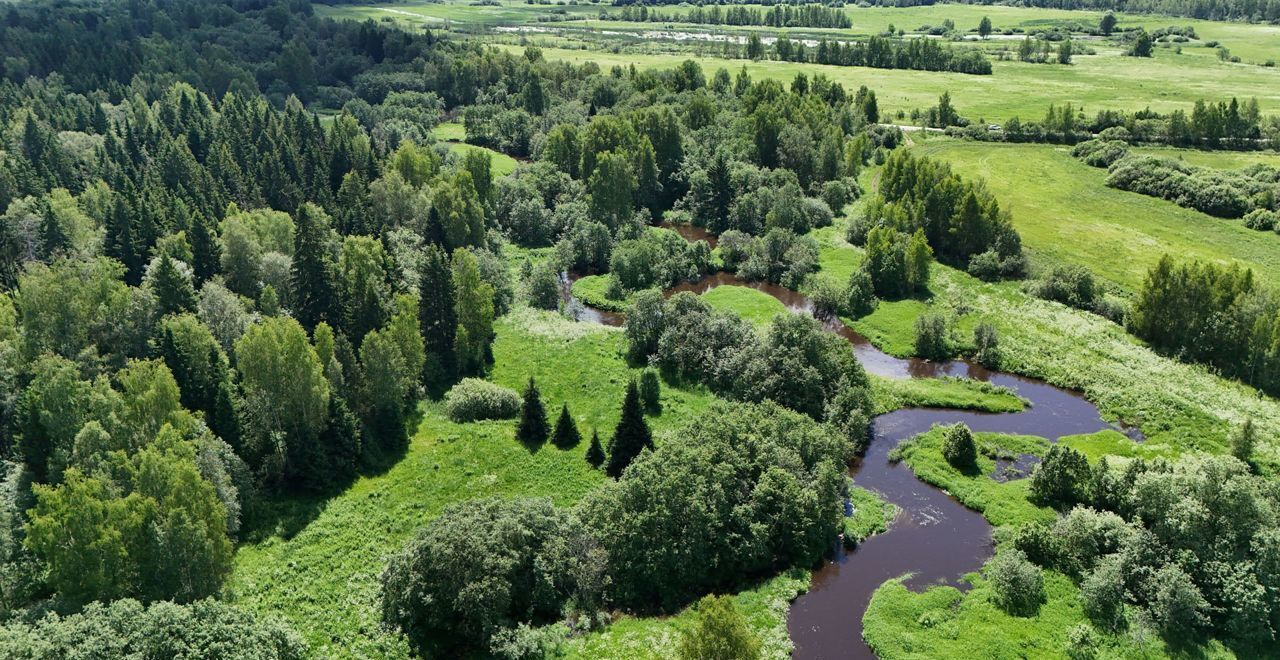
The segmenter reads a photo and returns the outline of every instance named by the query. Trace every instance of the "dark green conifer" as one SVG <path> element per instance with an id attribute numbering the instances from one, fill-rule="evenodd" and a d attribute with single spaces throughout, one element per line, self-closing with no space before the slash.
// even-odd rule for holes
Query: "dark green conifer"
<path id="1" fill-rule="evenodd" d="M 610 442 L 608 463 L 606 471 L 612 478 L 618 478 L 629 464 L 646 448 L 653 449 L 652 435 L 645 419 L 638 388 L 634 380 L 628 383 L 622 409 L 621 419 Z"/>
<path id="2" fill-rule="evenodd" d="M 157 311 L 162 316 L 169 314 L 177 314 L 194 310 L 196 303 L 195 292 L 189 279 L 178 268 L 174 261 L 166 254 L 162 254 L 152 276 L 152 287 L 156 297 Z"/>
<path id="3" fill-rule="evenodd" d="M 545 409 L 541 401 L 539 392 L 534 379 L 530 377 L 523 396 L 521 418 L 517 427 L 516 438 L 523 443 L 531 445 L 541 444 L 548 439 L 549 431 Z"/>
<path id="4" fill-rule="evenodd" d="M 605 462 L 606 458 L 599 438 L 598 431 L 593 429 L 592 439 L 588 450 L 585 456 L 587 462 L 594 467 L 599 468 Z"/>
<path id="5" fill-rule="evenodd" d="M 568 409 L 567 404 L 563 404 L 552 438 L 552 443 L 559 448 L 566 449 L 576 446 L 581 440 L 581 435 Z"/>

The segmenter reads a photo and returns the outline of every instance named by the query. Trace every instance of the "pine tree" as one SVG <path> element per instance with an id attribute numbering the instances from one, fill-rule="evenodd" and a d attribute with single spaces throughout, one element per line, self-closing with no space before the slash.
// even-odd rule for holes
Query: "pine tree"
<path id="1" fill-rule="evenodd" d="M 653 449 L 652 435 L 644 417 L 638 386 L 632 380 L 628 385 L 622 408 L 621 419 L 610 442 L 608 463 L 606 473 L 613 478 L 619 478 L 627 466 L 646 448 Z"/>
<path id="2" fill-rule="evenodd" d="M 221 249 L 211 221 L 206 215 L 197 213 L 192 219 L 189 235 L 192 250 L 193 260 L 192 265 L 196 283 L 200 284 L 217 274 L 220 266 L 221 254 Z"/>
<path id="3" fill-rule="evenodd" d="M 47 259 L 51 259 L 60 254 L 67 252 L 71 246 L 71 241 L 48 200 L 43 198 L 39 204 L 41 219 L 41 234 L 43 254 Z"/>
<path id="4" fill-rule="evenodd" d="M 344 327 L 337 289 L 337 274 L 329 243 L 330 230 L 328 216 L 318 207 L 310 203 L 301 205 L 296 215 L 295 249 L 292 262 L 293 310 L 299 322 L 309 329 L 323 320 L 336 327 Z"/>
<path id="5" fill-rule="evenodd" d="M 595 468 L 599 468 L 605 462 L 606 458 L 599 438 L 598 431 L 593 430 L 592 440 L 585 456 L 586 461 Z"/>
<path id="6" fill-rule="evenodd" d="M 424 383 L 433 390 L 442 391 L 455 377 L 456 369 L 455 344 L 458 320 L 456 309 L 456 298 L 451 267 L 448 256 L 439 246 L 430 246 L 425 251 L 425 258 L 421 269 L 419 322 L 427 356 L 423 377 Z"/>
<path id="7" fill-rule="evenodd" d="M 530 377 L 523 396 L 523 401 L 520 421 L 517 427 L 516 436 L 520 442 L 530 445 L 538 445 L 548 440 L 549 430 L 545 409 L 542 403 L 534 378 Z"/>
<path id="8" fill-rule="evenodd" d="M 567 404 L 563 404 L 552 439 L 552 443 L 559 448 L 566 449 L 576 446 L 581 440 L 581 435 L 568 409 Z"/>
<path id="9" fill-rule="evenodd" d="M 196 303 L 195 292 L 189 279 L 178 268 L 174 261 L 166 254 L 162 254 L 152 276 L 152 287 L 156 297 L 157 310 L 160 315 L 177 314 L 194 310 Z"/>

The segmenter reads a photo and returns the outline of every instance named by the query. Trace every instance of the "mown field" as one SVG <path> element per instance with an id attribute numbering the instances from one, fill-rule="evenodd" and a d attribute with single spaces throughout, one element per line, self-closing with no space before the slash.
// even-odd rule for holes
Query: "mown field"
<path id="1" fill-rule="evenodd" d="M 982 178 L 1001 203 L 1011 210 L 1015 224 L 1034 259 L 1044 265 L 1066 263 L 1084 266 L 1125 290 L 1136 291 L 1147 271 L 1166 253 L 1183 258 L 1195 257 L 1221 263 L 1238 262 L 1251 268 L 1265 281 L 1280 284 L 1280 235 L 1247 229 L 1237 220 L 1215 218 L 1167 201 L 1105 186 L 1106 170 L 1087 165 L 1071 156 L 1069 147 L 1050 145 L 977 143 L 934 136 L 914 136 L 914 150 L 951 163 L 956 171 L 967 178 Z M 1147 152 L 1188 159 L 1192 163 L 1219 166 L 1242 165 L 1249 161 L 1280 163 L 1280 154 L 1240 154 L 1169 149 L 1143 149 Z"/>

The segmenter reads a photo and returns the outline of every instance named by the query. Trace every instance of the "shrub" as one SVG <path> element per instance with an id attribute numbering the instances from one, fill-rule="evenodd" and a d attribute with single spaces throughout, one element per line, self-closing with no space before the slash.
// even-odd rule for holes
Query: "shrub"
<path id="1" fill-rule="evenodd" d="M 524 622 L 550 622 L 560 614 L 566 598 L 566 589 L 573 581 L 565 563 L 574 557 L 566 549 L 565 541 L 581 533 L 581 527 L 568 512 L 554 507 L 550 499 L 508 500 L 491 498 L 466 501 L 446 508 L 396 554 L 381 575 L 383 622 L 403 632 L 420 651 L 429 640 L 450 646 L 453 651 L 470 647 L 488 647 L 498 633 Z"/>
<path id="2" fill-rule="evenodd" d="M 1111 138 L 1100 138 L 1080 143 L 1073 148 L 1071 154 L 1092 167 L 1107 168 L 1129 154 L 1129 145 L 1121 139 Z M 1112 127 L 1103 131 L 1123 131 L 1128 136 L 1128 131 L 1122 127 Z"/>
<path id="3" fill-rule="evenodd" d="M 924 313 L 915 320 L 915 350 L 918 356 L 928 359 L 939 360 L 948 358 L 950 354 L 950 348 L 946 318 L 940 314 L 932 313 Z"/>
<path id="4" fill-rule="evenodd" d="M 974 359 L 982 365 L 993 368 L 999 366 L 1000 358 L 998 333 L 994 325 L 988 322 L 982 321 L 975 326 L 973 335 L 975 348 Z"/>
<path id="5" fill-rule="evenodd" d="M 1044 599 L 1043 575 L 1040 569 L 1029 561 L 1021 551 L 1014 549 L 999 554 L 986 564 L 983 570 L 984 575 L 991 585 L 995 604 L 1008 613 L 1017 616 L 1030 616 L 1035 614 Z"/>
<path id="6" fill-rule="evenodd" d="M 653 368 L 647 368 L 641 372 L 639 384 L 639 392 L 642 404 L 647 413 L 654 414 L 660 412 L 661 408 L 660 396 L 661 394 L 661 386 L 657 370 Z"/>
<path id="7" fill-rule="evenodd" d="M 977 455 L 977 448 L 971 430 L 964 424 L 958 423 L 945 428 L 943 436 L 942 454 L 949 464 L 959 469 L 969 469 L 975 467 Z"/>
<path id="8" fill-rule="evenodd" d="M 705 596 L 697 605 L 698 621 L 696 626 L 685 631 L 680 644 L 679 657 L 685 660 L 753 660 L 762 656 L 760 642 L 750 629 L 745 618 L 736 608 L 731 598 L 727 596 Z"/>
<path id="9" fill-rule="evenodd" d="M 1244 226 L 1250 229 L 1262 231 L 1270 231 L 1276 229 L 1279 215 L 1275 212 L 1260 208 L 1255 209 L 1244 216 L 1243 221 Z"/>
<path id="10" fill-rule="evenodd" d="M 1068 506 L 1082 500 L 1090 475 L 1087 459 L 1081 453 L 1063 445 L 1054 444 L 1032 474 L 1030 488 L 1032 496 L 1040 502 Z"/>
<path id="11" fill-rule="evenodd" d="M 0 629 L 0 657 L 42 659 L 71 658 L 251 658 L 262 660 L 300 660 L 308 655 L 306 645 L 297 634 L 283 625 L 265 619 L 221 601 L 210 598 L 183 605 L 163 601 L 147 605 L 131 599 L 91 603 L 79 613 L 63 616 L 51 613 L 31 623 L 15 621 Z"/>
<path id="12" fill-rule="evenodd" d="M 855 269 L 851 275 L 848 285 L 845 291 L 845 299 L 843 303 L 844 313 L 850 317 L 856 319 L 867 315 L 874 311 L 876 304 L 876 299 L 874 295 L 874 288 L 870 274 L 862 269 Z"/>
<path id="13" fill-rule="evenodd" d="M 467 378 L 452 387 L 446 394 L 444 399 L 447 413 L 452 421 L 462 423 L 490 419 L 506 419 L 516 417 L 521 409 L 521 400 L 519 394 L 513 390 L 479 379 Z"/>
<path id="14" fill-rule="evenodd" d="M 1119 556 L 1105 558 L 1081 581 L 1079 597 L 1085 613 L 1094 624 L 1106 630 L 1117 630 L 1123 622 L 1126 577 Z"/>
<path id="15" fill-rule="evenodd" d="M 1030 285 L 1031 293 L 1037 297 L 1058 302 L 1079 309 L 1092 310 L 1099 295 L 1092 273 L 1087 269 L 1080 266 L 1069 265 L 1055 267 L 1045 279 Z"/>

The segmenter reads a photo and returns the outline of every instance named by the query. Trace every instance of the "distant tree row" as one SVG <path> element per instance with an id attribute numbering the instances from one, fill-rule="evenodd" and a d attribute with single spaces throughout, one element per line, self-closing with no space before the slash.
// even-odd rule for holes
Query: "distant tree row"
<path id="1" fill-rule="evenodd" d="M 717 5 L 695 6 L 684 12 L 663 12 L 641 4 L 625 6 L 620 10 L 614 12 L 600 11 L 600 20 L 747 26 L 843 28 L 851 28 L 851 20 L 843 8 L 826 6 L 821 4 L 778 4 L 765 11 L 737 6 L 721 7 Z"/>
<path id="2" fill-rule="evenodd" d="M 841 66 L 857 66 L 877 68 L 940 71 L 982 75 L 991 75 L 991 64 L 981 51 L 969 48 L 957 48 L 942 44 L 938 40 L 923 38 L 901 39 L 873 36 L 864 41 L 830 41 L 821 38 L 815 46 L 809 47 L 802 41 L 792 41 L 783 34 L 778 37 L 773 45 L 773 55 L 778 61 L 805 62 Z M 765 59 L 768 55 L 766 46 L 754 32 L 748 38 L 744 54 L 748 59 Z"/>

